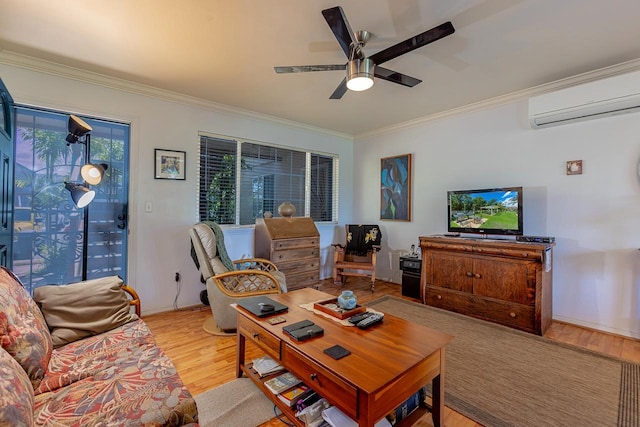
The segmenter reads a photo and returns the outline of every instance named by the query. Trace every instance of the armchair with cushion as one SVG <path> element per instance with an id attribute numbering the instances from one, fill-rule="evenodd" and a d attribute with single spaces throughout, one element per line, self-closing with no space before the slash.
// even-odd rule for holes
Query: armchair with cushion
<path id="1" fill-rule="evenodd" d="M 257 258 L 250 258 L 231 261 L 227 254 L 224 243 L 224 235 L 218 224 L 206 221 L 195 224 L 189 231 L 192 244 L 192 256 L 206 284 L 210 306 L 218 328 L 223 331 L 235 330 L 237 326 L 237 320 L 236 311 L 229 305 L 243 298 L 268 294 L 277 294 L 287 292 L 285 275 L 278 270 L 277 266 L 268 260 Z"/>
<path id="2" fill-rule="evenodd" d="M 333 244 L 335 250 L 334 255 L 334 267 L 333 271 L 334 283 L 337 285 L 342 285 L 344 281 L 344 276 L 370 277 L 371 281 L 371 290 L 373 291 L 375 287 L 376 259 L 377 253 L 380 249 L 382 234 L 377 225 L 359 225 L 345 224 L 346 234 L 346 244 Z"/>

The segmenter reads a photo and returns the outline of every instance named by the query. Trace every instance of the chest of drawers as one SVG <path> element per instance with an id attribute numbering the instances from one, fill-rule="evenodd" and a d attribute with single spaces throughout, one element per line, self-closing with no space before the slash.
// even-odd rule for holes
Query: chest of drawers
<path id="1" fill-rule="evenodd" d="M 319 233 L 312 218 L 304 217 L 293 217 L 289 218 L 265 218 L 256 220 L 255 231 L 255 257 L 268 259 L 276 264 L 285 275 L 287 280 L 287 287 L 289 291 L 312 286 L 317 286 L 319 280 L 320 260 Z"/>
<path id="2" fill-rule="evenodd" d="M 553 244 L 527 243 L 510 240 L 472 239 L 438 236 L 419 237 L 422 253 L 422 274 L 421 278 L 423 303 L 540 335 L 544 335 L 552 320 L 552 280 L 551 261 Z"/>

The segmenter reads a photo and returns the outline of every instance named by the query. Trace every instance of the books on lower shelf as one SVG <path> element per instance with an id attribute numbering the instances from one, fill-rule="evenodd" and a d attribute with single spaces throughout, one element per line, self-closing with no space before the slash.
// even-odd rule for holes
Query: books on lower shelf
<path id="1" fill-rule="evenodd" d="M 426 388 L 423 387 L 404 402 L 387 416 L 378 421 L 374 427 L 390 427 L 395 425 L 413 413 L 420 405 L 426 397 Z M 332 427 L 357 427 L 358 423 L 350 418 L 336 407 L 332 406 L 322 410 L 322 418 Z"/>
<path id="2" fill-rule="evenodd" d="M 252 368 L 262 377 L 284 370 L 284 367 L 279 364 L 279 363 L 269 356 L 265 355 L 265 356 L 252 360 Z"/>
<path id="3" fill-rule="evenodd" d="M 290 372 L 286 372 L 276 377 L 271 379 L 264 382 L 264 384 L 273 394 L 278 394 L 292 387 L 301 383 L 301 380 L 294 375 Z"/>
<path id="4" fill-rule="evenodd" d="M 299 399 L 310 389 L 305 385 L 301 383 L 297 385 L 279 394 L 278 393 L 278 398 L 290 407 L 294 407 Z"/>
<path id="5" fill-rule="evenodd" d="M 336 407 L 332 406 L 322 411 L 322 418 L 332 427 L 357 427 L 358 423 L 350 418 Z M 391 427 L 391 423 L 385 418 L 383 418 L 373 425 L 375 427 Z"/>
<path id="6" fill-rule="evenodd" d="M 421 403 L 425 401 L 427 395 L 426 392 L 426 387 L 422 387 L 420 390 L 415 393 L 402 404 L 389 414 L 387 415 L 387 419 L 394 425 L 410 415 L 412 413 L 419 407 Z"/>

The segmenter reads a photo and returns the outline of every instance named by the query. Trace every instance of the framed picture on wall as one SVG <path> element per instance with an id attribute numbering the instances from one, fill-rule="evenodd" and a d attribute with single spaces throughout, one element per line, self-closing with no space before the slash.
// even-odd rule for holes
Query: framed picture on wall
<path id="1" fill-rule="evenodd" d="M 182 151 L 159 149 L 155 149 L 155 179 L 185 180 L 185 170 L 186 166 L 185 162 L 186 158 L 186 152 Z"/>
<path id="2" fill-rule="evenodd" d="M 381 165 L 380 220 L 392 220 L 411 221 L 411 180 L 412 154 L 405 154 L 400 156 L 381 158 Z"/>

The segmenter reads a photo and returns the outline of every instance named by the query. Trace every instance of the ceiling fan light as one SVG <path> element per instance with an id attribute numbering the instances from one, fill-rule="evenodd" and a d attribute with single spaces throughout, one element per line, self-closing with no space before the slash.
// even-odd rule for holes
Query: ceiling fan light
<path id="1" fill-rule="evenodd" d="M 354 91 L 363 91 L 372 87 L 374 83 L 373 76 L 374 78 L 374 69 L 375 65 L 372 60 L 366 58 L 364 59 L 355 59 L 348 62 L 347 67 L 347 88 Z"/>

